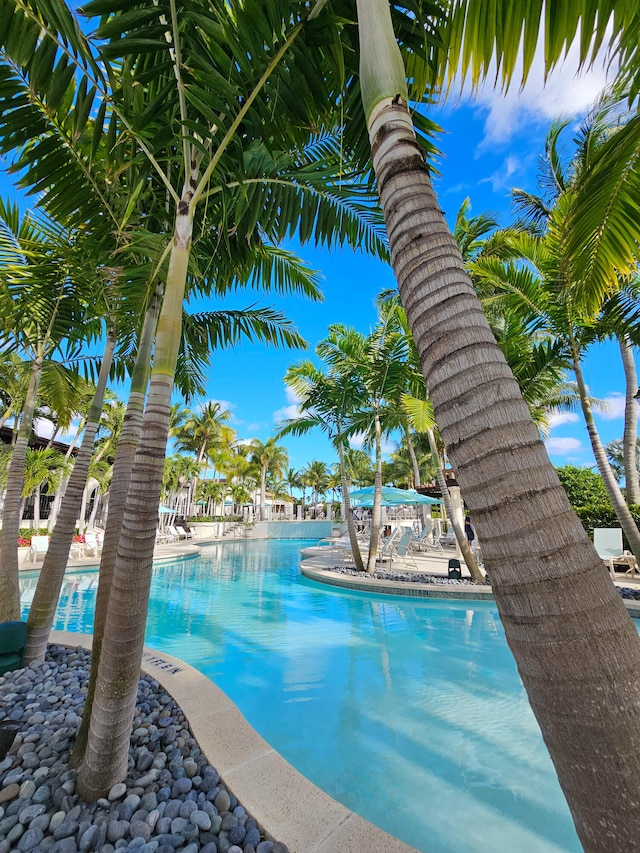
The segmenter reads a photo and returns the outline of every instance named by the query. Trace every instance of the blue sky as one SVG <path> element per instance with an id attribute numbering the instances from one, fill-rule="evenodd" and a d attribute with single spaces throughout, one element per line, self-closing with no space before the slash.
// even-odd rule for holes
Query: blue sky
<path id="1" fill-rule="evenodd" d="M 450 224 L 464 199 L 470 196 L 473 215 L 489 211 L 504 225 L 510 221 L 510 191 L 513 186 L 535 191 L 536 165 L 551 121 L 556 117 L 581 116 L 606 82 L 602 69 L 577 78 L 569 55 L 562 72 L 553 74 L 545 87 L 542 83 L 541 63 L 535 64 L 524 92 L 511 91 L 505 96 L 488 88 L 480 92 L 472 102 L 467 96 L 457 97 L 431 114 L 442 125 L 440 173 L 435 186 Z M 263 306 L 275 306 L 289 317 L 310 345 L 308 352 L 276 350 L 260 345 L 244 345 L 214 354 L 205 398 L 194 403 L 193 407 L 208 400 L 220 400 L 232 412 L 232 424 L 242 440 L 269 438 L 282 418 L 296 414 L 295 401 L 284 386 L 283 375 L 290 364 L 313 355 L 313 346 L 325 336 L 330 323 L 342 322 L 367 333 L 376 321 L 374 299 L 382 289 L 396 286 L 392 272 L 386 265 L 351 250 L 332 253 L 307 247 L 296 247 L 303 259 L 321 273 L 325 301 L 315 304 L 298 297 L 275 297 L 248 292 L 225 300 L 227 307 L 244 307 L 257 302 Z M 592 394 L 609 401 L 609 411 L 595 415 L 604 442 L 621 437 L 623 425 L 624 380 L 617 346 L 608 343 L 593 350 L 585 361 L 585 376 Z M 556 418 L 547 445 L 553 464 L 594 465 L 581 415 L 564 413 Z M 321 433 L 283 440 L 289 452 L 291 466 L 299 470 L 313 459 L 335 462 L 335 453 Z"/>

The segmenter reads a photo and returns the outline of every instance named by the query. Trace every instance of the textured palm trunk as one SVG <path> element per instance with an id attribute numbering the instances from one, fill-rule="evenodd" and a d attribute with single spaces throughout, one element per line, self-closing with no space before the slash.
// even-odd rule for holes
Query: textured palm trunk
<path id="1" fill-rule="evenodd" d="M 625 417 L 623 439 L 623 457 L 624 461 L 626 497 L 627 504 L 636 505 L 640 504 L 640 479 L 638 469 L 637 434 L 638 416 L 638 400 L 635 396 L 638 388 L 638 382 L 632 346 L 627 335 L 619 343 L 626 384 L 625 399 Z"/>
<path id="2" fill-rule="evenodd" d="M 169 424 L 172 391 L 181 335 L 181 319 L 193 224 L 191 206 L 192 189 L 196 176 L 190 175 L 178 207 L 164 300 L 158 323 L 153 366 L 141 437 L 134 461 L 112 581 L 86 749 L 78 777 L 77 790 L 85 800 L 92 801 L 106 794 L 112 785 L 126 777 L 128 748 L 140 674 L 160 498 Z"/>
<path id="3" fill-rule="evenodd" d="M 407 442 L 407 446 L 412 466 L 414 477 L 414 488 L 417 489 L 420 487 L 421 483 L 420 473 L 418 461 L 415 451 L 409 428 L 405 428 L 405 433 Z"/>
<path id="4" fill-rule="evenodd" d="M 93 451 L 94 442 L 102 410 L 106 386 L 113 360 L 115 345 L 115 332 L 111 328 L 108 333 L 100 371 L 81 446 L 72 470 L 47 552 L 45 556 L 27 621 L 27 645 L 25 655 L 25 664 L 38 660 L 44 660 L 47 644 L 53 622 L 76 525 L 79 510 L 83 500 L 89 467 Z"/>
<path id="5" fill-rule="evenodd" d="M 29 386 L 8 472 L 0 534 L 0 588 L 2 592 L 0 599 L 0 622 L 20 619 L 20 602 L 18 554 L 18 540 L 21 516 L 21 495 L 24 483 L 25 458 L 32 427 L 33 417 L 42 369 L 42 356 L 38 355 L 32 362 Z"/>
<path id="6" fill-rule="evenodd" d="M 340 476 L 345 517 L 355 567 L 357 571 L 364 572 L 364 566 L 357 536 L 356 528 L 350 503 L 349 490 L 344 459 L 344 447 L 340 441 L 338 444 L 338 451 L 340 470 Z"/>
<path id="7" fill-rule="evenodd" d="M 264 465 L 261 469 L 260 501 L 260 520 L 265 521 L 267 517 L 266 510 L 266 479 L 267 471 Z"/>
<path id="8" fill-rule="evenodd" d="M 146 313 L 131 381 L 129 397 L 115 456 L 109 498 L 108 511 L 102 550 L 94 616 L 91 667 L 82 721 L 76 739 L 70 762 L 73 767 L 79 766 L 84 757 L 88 736 L 97 679 L 114 570 L 134 461 L 142 430 L 145 398 L 149 377 L 152 351 L 162 296 L 162 288 L 158 288 L 151 304 Z"/>
<path id="9" fill-rule="evenodd" d="M 595 460 L 613 506 L 616 515 L 634 556 L 640 561 L 640 532 L 619 487 L 608 460 L 595 423 L 579 359 L 574 351 L 573 358 L 573 369 L 575 374 L 582 411 Z"/>
<path id="10" fill-rule="evenodd" d="M 485 577 L 479 568 L 464 531 L 460 525 L 451 503 L 451 498 L 442 469 L 438 464 L 436 475 L 441 492 L 443 502 L 447 510 L 449 521 L 453 528 L 456 540 L 472 578 L 477 583 L 485 583 Z M 438 453 L 435 437 L 432 429 L 428 429 L 427 433 L 432 456 L 437 459 Z"/>
<path id="11" fill-rule="evenodd" d="M 505 633 L 569 805 L 582 843 L 586 851 L 626 851 L 636 849 L 640 830 L 640 651 L 640 641 L 621 599 L 565 495 L 513 377 L 495 341 L 436 198 L 403 95 L 404 80 L 381 93 L 363 93 L 378 187 L 390 242 L 393 265 L 441 433 L 478 531 Z M 384 61 L 384 53 L 369 36 L 369 23 L 380 27 L 388 19 L 386 49 L 395 44 L 387 1 L 357 0 L 362 61 L 370 73 Z"/>
<path id="12" fill-rule="evenodd" d="M 372 512 L 369 551 L 366 570 L 369 574 L 375 571 L 380 534 L 381 520 L 382 476 L 381 425 L 377 410 L 374 415 L 375 441 L 375 449 L 376 467 L 374 485 L 374 495 Z"/>

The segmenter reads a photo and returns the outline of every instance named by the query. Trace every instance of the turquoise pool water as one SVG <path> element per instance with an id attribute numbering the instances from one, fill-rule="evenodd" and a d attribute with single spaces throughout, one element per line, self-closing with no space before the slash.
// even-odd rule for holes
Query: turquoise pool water
<path id="1" fill-rule="evenodd" d="M 278 540 L 222 543 L 202 548 L 202 558 L 158 564 L 154 573 L 147 633 L 148 645 L 184 659 L 216 682 L 232 699 L 255 728 L 295 767 L 342 803 L 417 848 L 430 853 L 552 853 L 581 850 L 568 810 L 506 643 L 495 605 L 487 602 L 424 601 L 337 591 L 299 577 L 298 551 L 309 542 Z M 97 572 L 67 574 L 55 623 L 60 630 L 91 631 Z M 21 577 L 26 612 L 38 576 L 31 573 Z"/>

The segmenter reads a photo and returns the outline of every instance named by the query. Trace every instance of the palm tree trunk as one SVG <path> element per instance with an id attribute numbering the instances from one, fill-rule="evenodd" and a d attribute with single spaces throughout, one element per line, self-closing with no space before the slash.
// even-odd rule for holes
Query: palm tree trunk
<path id="1" fill-rule="evenodd" d="M 581 406 L 596 463 L 625 536 L 636 559 L 640 561 L 640 532 L 627 505 L 611 468 L 594 421 L 592 410 L 579 359 L 575 349 L 573 355 L 573 368 L 576 378 Z"/>
<path id="2" fill-rule="evenodd" d="M 35 490 L 34 493 L 33 525 L 36 532 L 38 532 L 40 527 L 40 502 L 41 490 L 39 485 Z"/>
<path id="3" fill-rule="evenodd" d="M 623 454 L 625 475 L 626 501 L 628 505 L 640 505 L 640 479 L 638 469 L 637 433 L 638 417 L 638 400 L 635 396 L 638 388 L 638 382 L 632 346 L 627 335 L 619 343 L 626 385 L 625 417 L 623 439 Z"/>
<path id="4" fill-rule="evenodd" d="M 381 519 L 382 475 L 381 427 L 379 416 L 377 410 L 374 415 L 375 439 L 375 451 L 376 465 L 374 485 L 374 496 L 372 512 L 369 551 L 367 565 L 367 572 L 371 573 L 375 571 L 380 533 Z"/>
<path id="5" fill-rule="evenodd" d="M 349 488 L 346 475 L 346 471 L 344 457 L 344 446 L 340 440 L 337 447 L 339 456 L 340 474 L 345 518 L 355 567 L 357 571 L 364 572 L 364 566 L 357 537 L 357 533 L 352 511 L 350 505 Z"/>
<path id="6" fill-rule="evenodd" d="M 132 372 L 129 397 L 115 456 L 109 496 L 108 512 L 102 549 L 94 618 L 91 667 L 87 692 L 82 720 L 70 760 L 71 766 L 78 767 L 83 760 L 86 748 L 97 679 L 114 570 L 134 461 L 142 430 L 145 398 L 148 384 L 152 351 L 162 299 L 163 287 L 159 285 L 146 312 L 134 367 Z"/>
<path id="7" fill-rule="evenodd" d="M 459 523 L 451 503 L 451 498 L 442 469 L 439 464 L 436 473 L 439 486 L 441 491 L 443 503 L 445 504 L 452 527 L 459 547 L 472 578 L 477 583 L 485 583 L 485 577 L 479 568 L 464 531 Z M 431 453 L 434 458 L 438 458 L 438 452 L 434 433 L 432 429 L 428 429 L 427 432 Z"/>
<path id="8" fill-rule="evenodd" d="M 260 517 L 262 521 L 266 520 L 266 481 L 267 469 L 263 466 L 261 470 L 260 503 Z"/>
<path id="9" fill-rule="evenodd" d="M 367 70 L 360 79 L 371 142 L 373 163 L 390 243 L 393 267 L 419 354 L 436 418 L 482 542 L 484 555 L 504 630 L 586 851 L 633 850 L 640 835 L 640 754 L 628 745 L 640 742 L 640 697 L 636 675 L 640 670 L 640 640 L 621 599 L 565 495 L 513 377 L 494 339 L 436 198 L 406 103 L 404 73 L 399 79 L 384 53 L 397 49 L 387 0 L 357 0 L 362 63 Z M 377 89 L 363 85 L 373 76 Z"/>
<path id="10" fill-rule="evenodd" d="M 93 452 L 94 441 L 101 414 L 106 386 L 112 364 L 115 347 L 115 332 L 111 328 L 108 333 L 100 371 L 81 446 L 72 470 L 47 552 L 45 556 L 27 622 L 27 645 L 25 655 L 25 663 L 44 659 L 49 635 L 55 614 L 80 507 L 84 496 L 89 466 Z"/>
<path id="11" fill-rule="evenodd" d="M 9 467 L 0 534 L 0 587 L 2 591 L 0 598 L 0 622 L 20 619 L 20 603 L 18 553 L 17 543 L 19 534 L 21 515 L 21 494 L 23 490 L 25 458 L 31 431 L 42 367 L 42 356 L 38 355 L 32 362 L 30 380 L 20 424 Z"/>
<path id="12" fill-rule="evenodd" d="M 129 738 L 135 708 L 144 640 L 155 541 L 175 371 L 181 336 L 181 319 L 193 225 L 190 201 L 192 196 L 191 180 L 197 183 L 195 175 L 189 174 L 178 209 L 163 304 L 158 324 L 153 367 L 141 438 L 134 462 L 112 582 L 86 750 L 77 781 L 77 791 L 85 800 L 92 801 L 106 794 L 113 784 L 123 779 L 126 774 Z"/>

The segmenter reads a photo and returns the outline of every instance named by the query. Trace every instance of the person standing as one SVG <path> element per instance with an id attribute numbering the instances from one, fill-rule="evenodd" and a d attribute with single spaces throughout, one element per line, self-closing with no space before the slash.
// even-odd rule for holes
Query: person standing
<path id="1" fill-rule="evenodd" d="M 475 555 L 476 547 L 475 530 L 472 524 L 469 516 L 467 515 L 465 518 L 464 527 L 467 540 L 473 554 L 474 553 Z"/>

